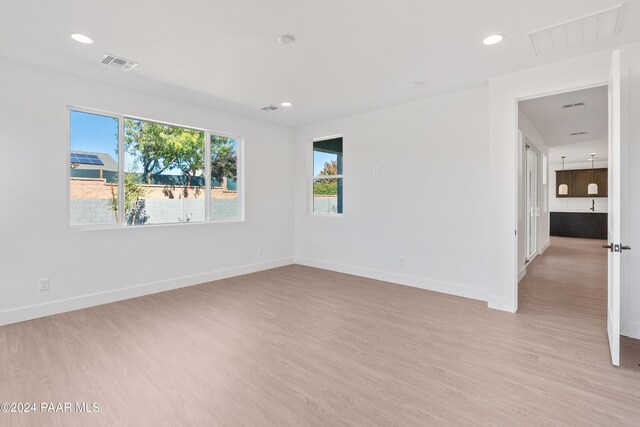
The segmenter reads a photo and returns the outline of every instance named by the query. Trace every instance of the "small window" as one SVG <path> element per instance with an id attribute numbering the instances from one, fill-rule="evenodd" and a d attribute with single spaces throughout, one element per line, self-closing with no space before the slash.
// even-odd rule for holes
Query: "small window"
<path id="1" fill-rule="evenodd" d="M 181 222 L 201 222 L 205 220 L 204 133 L 203 131 L 134 119 L 125 118 L 125 139 L 124 220 L 127 225 L 162 224 Z"/>
<path id="2" fill-rule="evenodd" d="M 314 164 L 313 181 L 313 212 L 325 214 L 343 214 L 343 141 L 340 136 L 339 138 L 335 138 L 313 141 L 313 160 Z"/>
<path id="3" fill-rule="evenodd" d="M 69 209 L 71 225 L 102 224 L 114 224 L 118 223 L 117 212 L 118 188 L 118 156 L 119 122 L 118 118 L 76 111 L 70 111 L 70 152 L 68 161 L 70 170 L 69 192 L 70 202 Z"/>
<path id="4" fill-rule="evenodd" d="M 213 220 L 217 219 L 238 218 L 240 210 L 238 203 L 238 139 L 233 137 L 214 135 L 210 135 L 211 149 L 210 167 L 211 173 L 210 208 L 210 218 Z"/>

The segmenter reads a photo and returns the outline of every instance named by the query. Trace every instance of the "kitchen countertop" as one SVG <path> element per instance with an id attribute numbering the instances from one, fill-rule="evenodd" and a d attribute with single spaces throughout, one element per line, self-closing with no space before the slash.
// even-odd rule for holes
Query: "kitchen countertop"
<path id="1" fill-rule="evenodd" d="M 572 209 L 563 210 L 559 209 L 555 209 L 549 212 L 572 213 L 608 213 L 608 211 L 606 210 L 595 210 L 595 212 L 588 209 L 584 210 Z"/>

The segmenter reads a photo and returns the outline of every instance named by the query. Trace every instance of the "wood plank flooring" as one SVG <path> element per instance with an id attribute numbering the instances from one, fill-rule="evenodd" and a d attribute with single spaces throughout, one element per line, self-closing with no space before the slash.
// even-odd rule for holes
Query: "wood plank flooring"
<path id="1" fill-rule="evenodd" d="M 0 426 L 46 425 L 135 426 L 193 425 L 197 426 L 458 425 L 640 425 L 640 347 L 635 340 L 623 340 L 622 368 L 610 366 L 605 326 L 606 258 L 599 241 L 555 238 L 546 253 L 534 260 L 520 286 L 520 310 L 517 315 L 490 310 L 481 302 L 296 265 L 30 321 L 0 328 L 0 402 L 99 402 L 99 413 L 52 413 L 14 414 L 0 413 Z"/>

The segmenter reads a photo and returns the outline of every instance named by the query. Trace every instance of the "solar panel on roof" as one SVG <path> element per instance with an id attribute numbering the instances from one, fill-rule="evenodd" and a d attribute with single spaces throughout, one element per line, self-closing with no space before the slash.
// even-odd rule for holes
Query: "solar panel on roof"
<path id="1" fill-rule="evenodd" d="M 104 165 L 97 155 L 80 153 L 70 153 L 70 162 L 72 163 L 92 165 Z"/>

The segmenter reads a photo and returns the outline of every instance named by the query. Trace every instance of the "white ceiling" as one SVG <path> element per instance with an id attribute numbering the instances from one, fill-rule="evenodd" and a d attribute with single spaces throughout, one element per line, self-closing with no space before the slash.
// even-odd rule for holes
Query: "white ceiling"
<path id="1" fill-rule="evenodd" d="M 604 140 L 596 140 L 586 141 L 570 144 L 550 147 L 549 152 L 549 163 L 558 165 L 562 163 L 562 156 L 566 156 L 565 161 L 567 165 L 575 165 L 582 164 L 582 166 L 589 167 L 590 163 L 588 160 L 590 153 L 596 153 L 596 166 L 598 166 L 598 162 L 607 161 L 608 159 L 608 144 L 606 139 Z"/>
<path id="2" fill-rule="evenodd" d="M 606 85 L 593 88 L 558 94 L 519 102 L 520 108 L 543 138 L 549 147 L 557 146 L 585 141 L 600 140 L 606 142 L 608 135 L 608 94 Z M 584 106 L 568 108 L 562 106 L 584 102 Z M 587 132 L 583 135 L 570 135 L 577 132 Z"/>
<path id="3" fill-rule="evenodd" d="M 535 55 L 527 33 L 620 4 L 620 0 L 282 0 L 119 0 L 103 1 L 81 0 L 3 0 L 0 4 L 0 55 L 168 96 L 269 121 L 295 126 L 312 123 L 481 85 L 493 76 L 561 59 L 597 51 L 640 40 L 640 0 L 625 3 L 617 37 L 539 57 Z M 100 65 L 99 60 L 106 52 L 139 62 L 140 66 L 126 73 Z M 260 107 L 286 100 L 295 105 L 287 110 L 269 113 L 260 111 Z M 95 45 L 80 45 L 69 38 L 69 32 L 81 32 L 95 38 Z M 481 44 L 483 37 L 500 32 L 506 36 L 502 43 L 488 47 Z M 283 46 L 276 41 L 282 34 L 293 34 L 297 40 L 294 44 Z M 415 90 L 407 87 L 413 81 L 427 82 Z"/>

